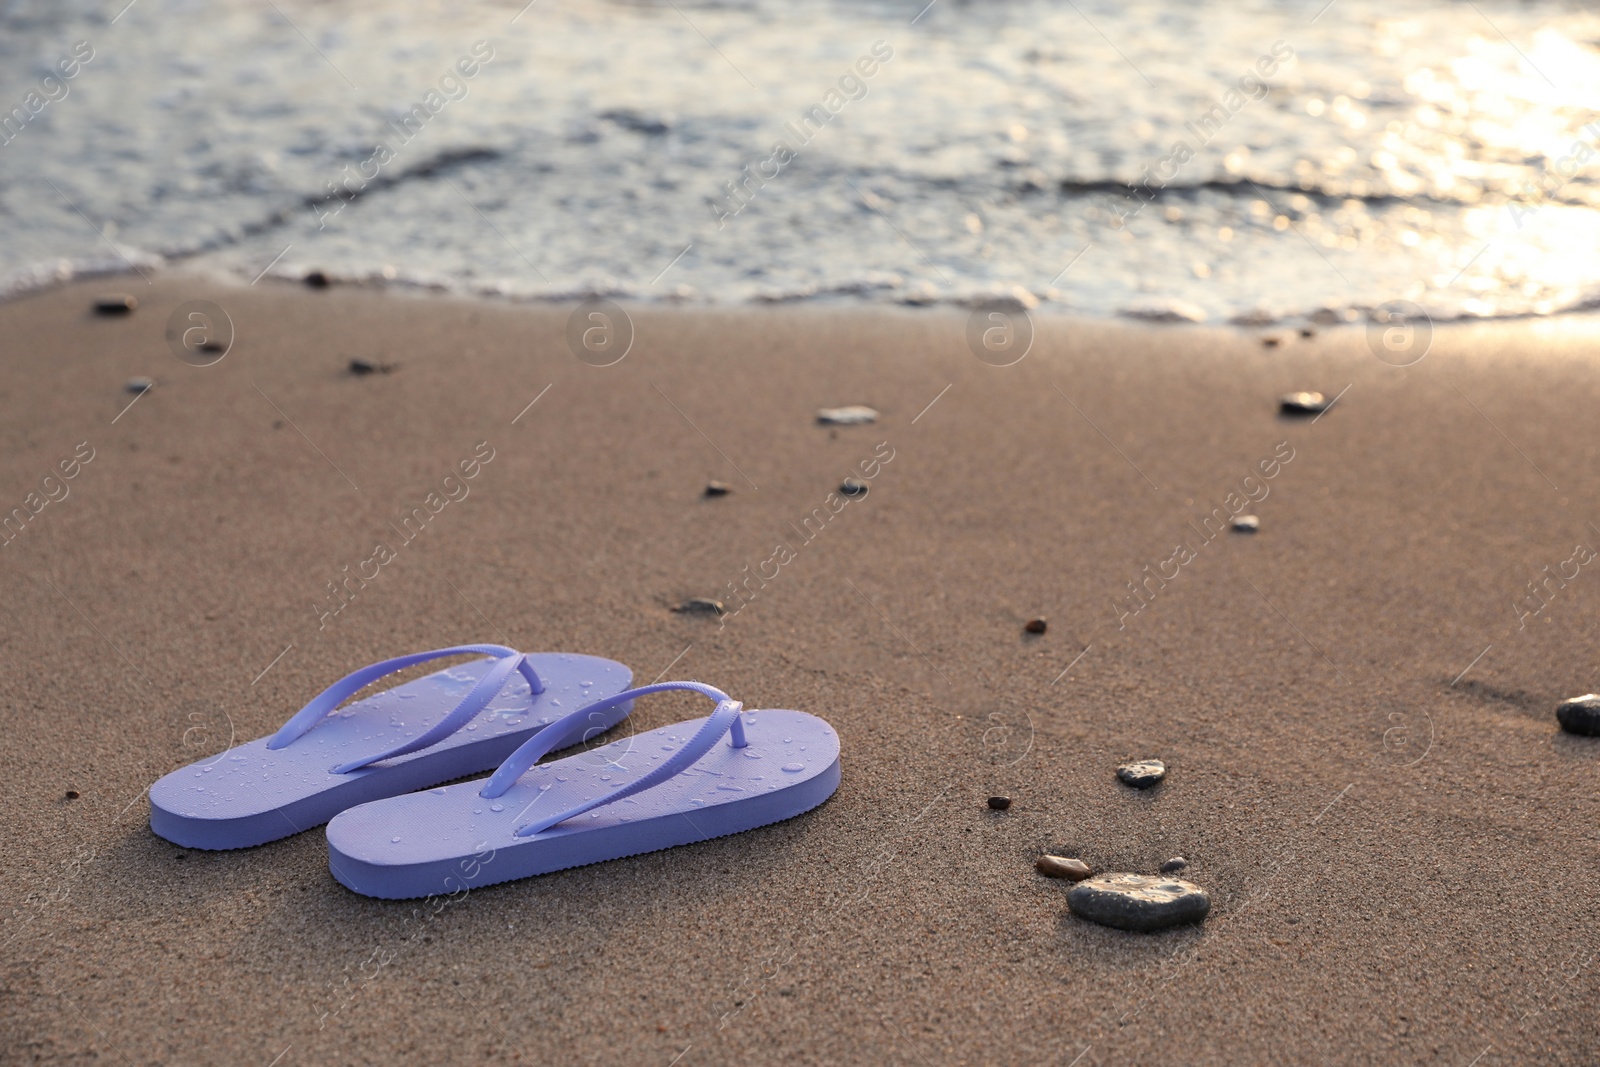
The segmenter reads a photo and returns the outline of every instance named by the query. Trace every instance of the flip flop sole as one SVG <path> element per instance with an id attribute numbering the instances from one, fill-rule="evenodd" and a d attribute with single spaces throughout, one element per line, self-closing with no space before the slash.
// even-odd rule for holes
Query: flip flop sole
<path id="1" fill-rule="evenodd" d="M 330 872 L 343 885 L 362 895 L 391 899 L 442 895 L 734 834 L 789 819 L 822 804 L 840 783 L 839 738 L 824 720 L 795 710 L 745 712 L 748 746 L 737 750 L 722 742 L 682 773 L 636 795 L 573 818 L 530 837 L 515 837 L 515 830 L 545 811 L 559 811 L 635 780 L 694 735 L 705 719 L 692 720 L 640 734 L 538 767 L 493 802 L 480 797 L 483 779 L 355 806 L 336 816 L 327 827 Z"/>
<path id="2" fill-rule="evenodd" d="M 431 747 L 345 774 L 334 774 L 331 769 L 347 759 L 378 751 L 416 735 L 451 710 L 491 666 L 490 660 L 467 662 L 369 696 L 327 717 L 294 742 L 279 750 L 266 749 L 268 738 L 257 739 L 168 774 L 151 787 L 151 828 L 157 835 L 184 847 L 219 850 L 256 846 L 321 825 L 351 806 L 402 794 L 491 769 L 550 722 L 579 707 L 627 689 L 632 672 L 620 663 L 593 656 L 547 653 L 528 656 L 547 688 L 535 698 L 524 680 L 515 676 L 474 721 Z M 565 748 L 610 729 L 628 714 L 632 702 L 596 714 L 593 721 L 577 724 L 556 745 Z"/>

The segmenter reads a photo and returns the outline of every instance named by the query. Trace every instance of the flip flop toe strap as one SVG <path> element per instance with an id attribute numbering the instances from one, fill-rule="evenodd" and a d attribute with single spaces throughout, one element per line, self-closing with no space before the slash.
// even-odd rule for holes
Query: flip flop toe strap
<path id="1" fill-rule="evenodd" d="M 567 810 L 543 817 L 518 828 L 514 833 L 519 837 L 531 836 L 573 817 L 644 791 L 673 777 L 690 767 L 709 751 L 723 735 L 730 734 L 730 747 L 741 748 L 747 745 L 741 713 L 743 705 L 715 687 L 696 682 L 681 681 L 654 684 L 626 691 L 576 710 L 532 738 L 510 756 L 492 776 L 479 794 L 489 800 L 502 795 L 555 744 L 556 740 L 591 714 L 643 695 L 674 690 L 697 692 L 717 702 L 716 709 L 691 739 L 665 761 L 638 779 Z"/>
<path id="2" fill-rule="evenodd" d="M 332 767 L 332 773 L 348 773 L 382 760 L 428 747 L 457 731 L 480 712 L 500 691 L 513 671 L 523 674 L 534 696 L 544 692 L 544 683 L 525 655 L 509 647 L 485 644 L 458 646 L 411 654 L 386 660 L 358 669 L 327 688 L 291 718 L 267 743 L 268 750 L 281 749 L 298 739 L 350 697 L 384 676 L 424 662 L 457 655 L 476 653 L 496 659 L 495 664 L 444 718 L 417 737 L 376 754 Z"/>

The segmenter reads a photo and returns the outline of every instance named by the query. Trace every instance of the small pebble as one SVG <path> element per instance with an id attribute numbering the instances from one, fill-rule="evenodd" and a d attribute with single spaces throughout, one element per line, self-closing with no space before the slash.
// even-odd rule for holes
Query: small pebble
<path id="1" fill-rule="evenodd" d="M 127 380 L 124 387 L 126 392 L 137 394 L 141 394 L 145 391 L 149 390 L 155 384 L 153 380 L 145 377 L 135 377 Z"/>
<path id="2" fill-rule="evenodd" d="M 695 597 L 687 600 L 673 610 L 679 613 L 711 613 L 721 616 L 724 612 L 724 605 L 719 601 L 711 598 Z"/>
<path id="3" fill-rule="evenodd" d="M 96 297 L 93 303 L 93 309 L 97 314 L 110 316 L 131 314 L 137 307 L 137 300 L 134 296 L 127 294 L 104 294 Z"/>
<path id="4" fill-rule="evenodd" d="M 1161 760 L 1141 760 L 1126 763 L 1118 767 L 1117 776 L 1122 782 L 1132 787 L 1142 789 L 1148 788 L 1163 780 L 1167 769 Z"/>
<path id="5" fill-rule="evenodd" d="M 1565 701 L 1556 707 L 1556 715 L 1561 728 L 1568 733 L 1584 736 L 1600 736 L 1600 695 L 1590 694 Z"/>
<path id="6" fill-rule="evenodd" d="M 1240 515 L 1232 521 L 1232 528 L 1235 532 L 1252 534 L 1258 532 L 1260 525 L 1260 519 L 1254 515 Z"/>
<path id="7" fill-rule="evenodd" d="M 223 343 L 215 339 L 209 339 L 200 343 L 197 347 L 198 351 L 209 352 L 223 352 L 227 349 Z"/>
<path id="8" fill-rule="evenodd" d="M 1183 870 L 1188 866 L 1188 862 L 1184 857 L 1178 856 L 1170 859 L 1162 864 L 1159 869 L 1162 874 L 1172 874 Z"/>
<path id="9" fill-rule="evenodd" d="M 1089 878 L 1093 873 L 1089 865 L 1080 859 L 1044 854 L 1036 859 L 1035 868 L 1041 874 L 1047 877 L 1068 879 L 1076 882 Z"/>
<path id="10" fill-rule="evenodd" d="M 312 270 L 303 276 L 303 281 L 308 287 L 320 289 L 328 287 L 330 283 L 329 279 L 325 273 L 321 270 Z"/>
<path id="11" fill-rule="evenodd" d="M 1000 811 L 1008 810 L 1011 805 L 1011 798 L 1007 796 L 990 796 L 987 802 L 989 808 L 993 810 Z"/>
<path id="12" fill-rule="evenodd" d="M 869 487 L 867 483 L 855 478 L 846 478 L 841 484 L 839 491 L 847 497 L 861 496 L 867 492 Z"/>
<path id="13" fill-rule="evenodd" d="M 1299 333 L 1302 338 L 1309 339 L 1315 337 L 1316 331 L 1308 326 L 1300 329 Z"/>
<path id="14" fill-rule="evenodd" d="M 1125 873 L 1110 873 L 1095 876 L 1074 886 L 1067 894 L 1068 908 L 1079 918 L 1115 928 L 1139 932 L 1150 932 L 1183 923 L 1197 922 L 1207 915 L 1210 905 L 1209 895 L 1199 886 L 1178 879 Z"/>
<path id="15" fill-rule="evenodd" d="M 839 425 L 855 425 L 875 423 L 880 415 L 875 409 L 862 405 L 852 405 L 838 408 L 820 409 L 817 414 L 817 421 L 824 424 Z"/>
<path id="16" fill-rule="evenodd" d="M 80 795 L 79 791 L 72 789 L 65 790 L 65 798 L 69 800 L 79 799 Z"/>
<path id="17" fill-rule="evenodd" d="M 1325 396 L 1318 392 L 1297 392 L 1286 394 L 1280 398 L 1280 410 L 1285 415 L 1315 415 L 1327 410 L 1328 402 Z"/>
<path id="18" fill-rule="evenodd" d="M 1046 632 L 1048 625 L 1047 620 L 1042 617 L 1037 617 L 1029 620 L 1024 627 L 1025 632 L 1032 634 L 1042 634 Z"/>
<path id="19" fill-rule="evenodd" d="M 380 370 L 380 366 L 370 361 L 359 358 L 352 358 L 348 364 L 348 370 L 351 374 L 359 376 L 375 373 Z"/>
<path id="20" fill-rule="evenodd" d="M 1271 335 L 1261 338 L 1262 347 L 1272 348 L 1277 347 L 1281 342 L 1281 338 L 1275 335 Z"/>
<path id="21" fill-rule="evenodd" d="M 718 497 L 726 495 L 731 492 L 731 487 L 725 483 L 713 480 L 707 483 L 703 494 L 708 497 Z"/>

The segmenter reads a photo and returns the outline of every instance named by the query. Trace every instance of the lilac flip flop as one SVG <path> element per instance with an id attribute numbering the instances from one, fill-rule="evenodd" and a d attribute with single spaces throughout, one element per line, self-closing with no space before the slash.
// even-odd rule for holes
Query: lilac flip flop
<path id="1" fill-rule="evenodd" d="M 524 744 L 488 778 L 362 804 L 343 811 L 327 825 L 330 871 L 346 887 L 368 896 L 396 899 L 444 894 L 729 835 L 791 818 L 819 805 L 834 793 L 840 781 L 839 738 L 826 721 L 792 709 L 745 712 L 742 705 L 710 685 L 684 681 L 654 684 L 617 693 L 573 712 Z M 713 715 L 646 732 L 535 768 L 536 761 L 555 747 L 549 736 L 639 696 L 670 690 L 695 691 L 717 702 Z"/>
<path id="2" fill-rule="evenodd" d="M 261 738 L 165 775 L 150 788 L 151 828 L 159 836 L 185 847 L 218 850 L 259 845 L 323 824 L 347 807 L 401 794 L 490 769 L 534 737 L 549 751 L 571 746 L 609 729 L 628 714 L 632 701 L 619 697 L 633 676 L 624 665 L 598 657 L 557 653 L 523 654 L 504 646 L 483 644 L 444 648 L 385 660 L 353 672 L 323 691 L 270 738 Z M 341 703 L 385 675 L 431 660 L 474 653 L 491 657 L 438 671 L 339 709 Z M 572 709 L 593 706 L 594 712 L 575 716 Z"/>

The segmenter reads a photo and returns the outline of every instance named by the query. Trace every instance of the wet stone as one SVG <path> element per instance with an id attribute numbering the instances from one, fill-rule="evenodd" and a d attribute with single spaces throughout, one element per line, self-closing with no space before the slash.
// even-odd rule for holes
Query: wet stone
<path id="1" fill-rule="evenodd" d="M 1299 416 L 1320 414 L 1328 408 L 1328 400 L 1321 392 L 1293 392 L 1280 397 L 1280 409 L 1283 414 Z"/>
<path id="2" fill-rule="evenodd" d="M 862 405 L 851 405 L 838 408 L 820 409 L 817 414 L 817 421 L 822 424 L 837 425 L 857 425 L 875 423 L 880 415 L 875 409 Z"/>
<path id="3" fill-rule="evenodd" d="M 988 806 L 991 810 L 1000 811 L 1008 810 L 1012 802 L 1009 796 L 990 796 L 987 802 Z"/>
<path id="4" fill-rule="evenodd" d="M 867 483 L 859 479 L 853 478 L 846 478 L 841 484 L 839 492 L 848 497 L 862 496 L 867 492 L 869 487 Z"/>
<path id="5" fill-rule="evenodd" d="M 1568 733 L 1584 736 L 1600 736 L 1600 695 L 1590 694 L 1565 701 L 1556 707 L 1556 715 L 1561 728 Z"/>
<path id="6" fill-rule="evenodd" d="M 97 314 L 111 316 L 131 314 L 137 307 L 137 300 L 134 296 L 127 294 L 103 294 L 94 298 L 93 309 Z"/>
<path id="7" fill-rule="evenodd" d="M 1047 620 L 1041 617 L 1036 617 L 1028 621 L 1024 627 L 1025 632 L 1032 634 L 1042 634 L 1046 632 L 1048 625 Z"/>
<path id="8" fill-rule="evenodd" d="M 1124 763 L 1117 768 L 1117 776 L 1123 783 L 1135 788 L 1144 789 L 1153 786 L 1162 780 L 1167 772 L 1163 762 L 1159 760 L 1141 760 Z"/>
<path id="9" fill-rule="evenodd" d="M 1178 856 L 1172 858 L 1161 864 L 1159 869 L 1162 874 L 1173 874 L 1183 870 L 1188 866 L 1188 862 L 1184 857 Z"/>
<path id="10" fill-rule="evenodd" d="M 144 377 L 135 377 L 127 380 L 124 386 L 125 391 L 134 394 L 141 394 L 153 387 L 155 383 L 152 379 Z"/>
<path id="11" fill-rule="evenodd" d="M 1232 528 L 1235 532 L 1251 534 L 1258 532 L 1260 525 L 1260 519 L 1254 515 L 1240 515 L 1232 521 Z"/>
<path id="12" fill-rule="evenodd" d="M 69 800 L 79 799 L 80 795 L 79 791 L 72 789 L 65 790 L 65 798 Z"/>
<path id="13" fill-rule="evenodd" d="M 330 285 L 330 281 L 327 275 L 321 270 L 313 270 L 304 275 L 303 279 L 303 283 L 309 287 L 319 289 L 326 288 Z"/>
<path id="14" fill-rule="evenodd" d="M 1092 877 L 1073 887 L 1067 894 L 1069 910 L 1080 918 L 1106 926 L 1138 932 L 1149 932 L 1179 924 L 1198 922 L 1209 913 L 1210 901 L 1208 894 L 1199 886 L 1176 878 L 1125 873 L 1109 873 Z"/>
<path id="15" fill-rule="evenodd" d="M 1045 854 L 1039 856 L 1035 862 L 1035 869 L 1045 877 L 1062 878 L 1077 882 L 1091 877 L 1093 873 L 1089 865 L 1080 859 Z"/>
<path id="16" fill-rule="evenodd" d="M 731 487 L 725 483 L 713 480 L 707 483 L 703 494 L 708 497 L 718 497 L 728 495 L 731 491 Z"/>
<path id="17" fill-rule="evenodd" d="M 719 615 L 724 614 L 724 605 L 719 601 L 711 598 L 695 597 L 685 601 L 673 610 L 679 613 L 703 613 Z"/>

